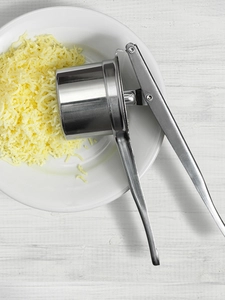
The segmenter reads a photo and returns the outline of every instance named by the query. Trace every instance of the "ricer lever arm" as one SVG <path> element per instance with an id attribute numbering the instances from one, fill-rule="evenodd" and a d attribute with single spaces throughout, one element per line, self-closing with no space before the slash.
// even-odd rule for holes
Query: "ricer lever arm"
<path id="1" fill-rule="evenodd" d="M 126 44 L 126 50 L 136 74 L 138 81 L 143 93 L 143 97 L 152 111 L 162 129 L 180 160 L 185 168 L 197 190 L 222 233 L 225 235 L 225 225 L 214 205 L 204 179 L 196 162 L 180 130 L 157 84 L 141 53 L 136 45 L 132 43 Z"/>

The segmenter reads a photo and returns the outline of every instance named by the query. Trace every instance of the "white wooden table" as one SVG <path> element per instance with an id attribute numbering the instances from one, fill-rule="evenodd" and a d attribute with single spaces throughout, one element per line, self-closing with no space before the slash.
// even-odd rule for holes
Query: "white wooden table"
<path id="1" fill-rule="evenodd" d="M 105 206 L 89 211 L 79 213 L 61 214 L 40 211 L 25 206 L 0 193 L 0 299 L 14 300 L 47 299 L 65 300 L 74 299 L 147 299 L 160 300 L 189 299 L 220 300 L 225 298 L 225 239 L 216 226 L 166 139 L 153 166 L 141 180 L 146 197 L 153 229 L 161 260 L 161 267 L 152 266 L 143 228 L 133 200 L 129 194 Z M 165 82 L 169 105 L 175 116 L 201 168 L 215 203 L 221 215 L 225 220 L 225 61 L 225 2 L 221 0 L 132 0 L 128 1 L 114 0 L 41 1 L 8 0 L 0 2 L 0 26 L 23 13 L 36 9 L 52 5 L 73 5 L 96 10 L 109 15 L 122 22 L 135 32 L 147 45 L 158 63 Z"/>

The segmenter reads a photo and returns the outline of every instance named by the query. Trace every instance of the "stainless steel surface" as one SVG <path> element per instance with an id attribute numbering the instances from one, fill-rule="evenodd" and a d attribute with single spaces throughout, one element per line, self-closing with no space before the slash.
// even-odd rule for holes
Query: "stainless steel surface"
<path id="1" fill-rule="evenodd" d="M 154 241 L 147 210 L 140 183 L 133 153 L 130 142 L 125 104 L 125 100 L 129 104 L 141 104 L 142 101 L 140 91 L 128 91 L 123 93 L 122 85 L 120 78 L 117 56 L 115 60 L 111 60 L 96 64 L 91 64 L 78 67 L 59 70 L 56 73 L 56 84 L 62 128 L 66 138 L 71 139 L 81 136 L 108 134 L 113 134 L 115 138 L 122 160 L 123 165 L 126 172 L 131 192 L 134 199 L 143 222 L 149 246 L 153 265 L 159 265 L 158 253 Z"/>
<path id="2" fill-rule="evenodd" d="M 132 91 L 127 91 L 123 92 L 124 100 L 127 106 L 128 105 L 135 105 L 137 104 L 136 97 L 136 91 L 134 90 Z"/>
<path id="3" fill-rule="evenodd" d="M 112 134 L 111 123 L 109 116 L 104 82 L 101 63 L 97 64 L 91 64 L 73 68 L 74 67 L 56 71 L 56 87 L 63 131 L 67 139 L 71 139 L 80 137 L 86 137 L 92 135 Z"/>
<path id="4" fill-rule="evenodd" d="M 223 234 L 225 235 L 225 225 L 214 205 L 208 190 L 207 186 L 198 166 L 174 118 L 171 113 L 159 88 L 155 80 L 143 58 L 137 46 L 131 43 L 126 46 L 126 50 L 129 56 L 138 80 L 143 93 L 143 96 L 149 106 L 153 112 L 161 127 L 171 144 L 186 170 L 205 204 Z"/>

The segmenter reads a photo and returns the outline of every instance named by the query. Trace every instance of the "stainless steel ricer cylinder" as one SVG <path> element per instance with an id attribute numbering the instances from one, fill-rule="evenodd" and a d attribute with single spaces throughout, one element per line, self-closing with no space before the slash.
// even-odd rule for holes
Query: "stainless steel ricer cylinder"
<path id="1" fill-rule="evenodd" d="M 113 132 L 109 110 L 109 101 L 106 100 L 110 97 L 118 97 L 120 94 L 120 105 L 124 105 L 123 103 L 125 100 L 126 105 L 133 105 L 141 101 L 140 90 L 135 90 L 123 91 L 119 72 L 118 59 L 114 60 L 63 69 L 57 71 L 57 95 L 58 97 L 63 131 L 67 139 L 72 139 L 80 137 L 78 136 L 85 137 L 100 135 L 105 135 L 112 134 Z M 125 115 L 125 106 L 123 109 Z M 112 96 L 108 94 L 112 92 Z"/>

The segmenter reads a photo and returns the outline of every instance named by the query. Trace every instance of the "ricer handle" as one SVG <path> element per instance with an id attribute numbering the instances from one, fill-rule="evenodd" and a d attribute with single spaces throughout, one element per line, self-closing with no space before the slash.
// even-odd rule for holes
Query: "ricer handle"
<path id="1" fill-rule="evenodd" d="M 129 186 L 143 223 L 147 237 L 148 242 L 153 265 L 159 265 L 159 260 L 157 251 L 155 245 L 145 202 L 142 192 L 137 170 L 133 153 L 130 141 L 127 116 L 125 103 L 124 98 L 122 92 L 122 85 L 121 78 L 119 73 L 119 69 L 118 58 L 116 57 L 114 62 L 107 62 L 107 61 L 103 63 L 103 71 L 109 112 L 113 134 L 119 150 L 124 168 L 127 175 Z"/>
<path id="2" fill-rule="evenodd" d="M 157 250 L 155 244 L 153 234 L 151 228 L 147 209 L 142 191 L 137 170 L 135 162 L 133 153 L 130 142 L 129 135 L 127 132 L 120 133 L 116 134 L 115 137 L 116 141 L 122 160 L 127 176 L 131 192 L 134 199 L 142 220 L 145 230 L 149 246 L 152 261 L 153 265 L 158 265 L 160 264 Z"/>

